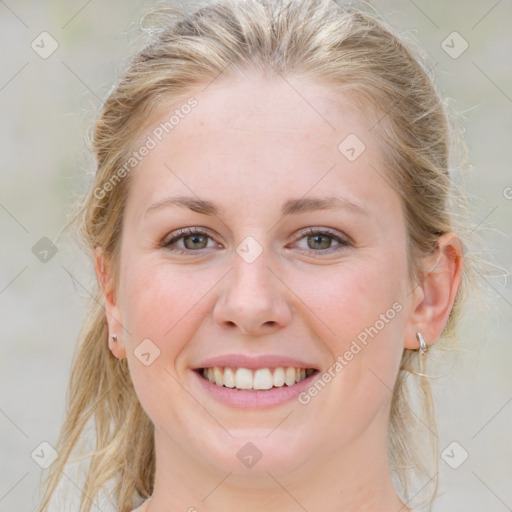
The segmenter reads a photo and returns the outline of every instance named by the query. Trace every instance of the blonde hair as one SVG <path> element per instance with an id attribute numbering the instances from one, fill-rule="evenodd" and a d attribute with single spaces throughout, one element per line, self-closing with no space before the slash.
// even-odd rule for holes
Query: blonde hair
<path id="1" fill-rule="evenodd" d="M 408 233 L 409 272 L 416 279 L 420 279 L 420 257 L 434 251 L 440 235 L 454 230 L 464 241 L 463 216 L 453 212 L 461 200 L 450 177 L 452 147 L 464 147 L 447 113 L 447 103 L 441 100 L 428 69 L 426 57 L 404 35 L 400 36 L 374 13 L 330 0 L 225 0 L 186 14 L 164 8 L 156 11 L 158 26 L 152 27 L 149 41 L 129 64 L 104 103 L 94 125 L 92 147 L 97 167 L 92 186 L 70 221 L 78 224 L 78 236 L 92 259 L 94 248 L 101 246 L 113 273 L 112 290 L 117 290 L 122 216 L 130 181 L 130 174 L 109 187 L 104 187 L 129 158 L 138 137 L 164 106 L 175 105 L 223 73 L 226 78 L 251 67 L 265 74 L 311 78 L 349 96 L 367 116 L 382 143 L 389 180 L 402 198 Z M 41 510 L 45 510 L 89 422 L 93 424 L 96 446 L 92 453 L 82 493 L 80 512 L 90 512 L 93 498 L 111 481 L 116 482 L 112 490 L 119 512 L 128 512 L 152 494 L 155 471 L 154 427 L 137 399 L 126 362 L 115 359 L 107 348 L 108 331 L 101 289 L 98 283 L 81 331 L 71 371 L 67 401 L 67 414 L 57 445 L 59 457 L 49 470 Z M 405 349 L 393 394 L 388 435 L 389 458 L 403 495 L 407 496 L 410 470 L 431 480 L 431 474 L 417 445 L 423 441 L 414 438 L 418 421 L 412 403 L 425 413 L 420 419 L 430 432 L 434 466 L 438 461 L 437 431 L 429 379 L 418 375 L 418 352 Z M 462 283 L 442 339 L 436 345 L 446 348 L 455 338 L 455 328 L 472 279 L 470 255 L 466 251 Z M 412 385 L 420 393 L 412 402 L 410 392 Z M 434 477 L 434 489 L 428 501 L 435 497 L 438 480 Z"/>

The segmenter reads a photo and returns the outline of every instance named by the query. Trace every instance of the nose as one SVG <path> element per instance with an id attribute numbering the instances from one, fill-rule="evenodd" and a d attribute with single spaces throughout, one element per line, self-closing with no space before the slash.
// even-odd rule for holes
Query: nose
<path id="1" fill-rule="evenodd" d="M 264 252 L 254 261 L 249 263 L 235 253 L 234 258 L 234 267 L 222 282 L 223 286 L 214 308 L 213 314 L 215 322 L 225 328 L 239 329 L 242 334 L 256 336 L 271 334 L 288 324 L 291 318 L 291 313 L 287 297 L 288 289 L 269 266 L 269 261 Z"/>

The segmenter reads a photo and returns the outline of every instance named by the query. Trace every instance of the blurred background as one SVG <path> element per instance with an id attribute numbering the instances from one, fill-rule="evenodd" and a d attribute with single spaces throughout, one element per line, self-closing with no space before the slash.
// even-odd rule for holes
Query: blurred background
<path id="1" fill-rule="evenodd" d="M 38 483 L 50 446 L 55 444 L 64 415 L 68 375 L 89 292 L 94 281 L 92 263 L 85 258 L 66 231 L 57 239 L 66 222 L 74 200 L 88 187 L 93 166 L 85 150 L 85 133 L 132 48 L 143 10 L 154 3 L 131 0 L 0 0 L 0 219 L 1 241 L 0 292 L 0 512 L 37 510 Z M 498 270 L 482 277 L 489 307 L 470 313 L 465 324 L 459 357 L 444 377 L 434 384 L 441 450 L 439 461 L 440 493 L 431 510 L 435 512 L 502 512 L 512 509 L 512 287 L 505 277 L 512 268 L 512 35 L 512 2 L 501 0 L 456 1 L 386 0 L 371 2 L 392 27 L 410 32 L 429 54 L 440 89 L 446 95 L 464 127 L 470 155 L 466 186 L 472 205 L 474 229 L 484 241 L 485 256 L 492 259 Z"/>

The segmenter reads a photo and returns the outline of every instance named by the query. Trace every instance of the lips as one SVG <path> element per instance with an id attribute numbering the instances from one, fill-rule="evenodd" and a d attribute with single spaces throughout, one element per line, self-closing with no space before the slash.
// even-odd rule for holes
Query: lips
<path id="1" fill-rule="evenodd" d="M 196 370 L 201 370 L 205 368 L 221 367 L 240 368 L 246 368 L 251 370 L 255 370 L 263 368 L 268 368 L 272 369 L 280 367 L 291 367 L 298 368 L 319 370 L 319 365 L 312 362 L 307 362 L 297 359 L 285 356 L 273 355 L 264 355 L 255 357 L 251 357 L 239 354 L 231 354 L 218 356 L 204 360 L 191 369 Z"/>
<path id="2" fill-rule="evenodd" d="M 282 382 L 282 374 L 279 382 L 273 380 L 272 384 L 278 384 L 271 387 L 268 378 L 269 369 L 255 370 L 255 374 L 260 373 L 267 374 L 258 379 L 254 375 L 253 385 L 249 386 L 246 377 L 253 370 L 237 368 L 237 373 L 243 373 L 241 381 L 237 383 L 237 375 L 230 377 L 231 382 L 227 381 L 223 372 L 228 368 L 228 373 L 233 373 L 233 367 L 228 367 L 223 368 L 215 366 L 204 370 L 196 369 L 191 372 L 195 376 L 192 381 L 197 385 L 199 390 L 220 403 L 236 409 L 266 409 L 281 406 L 294 400 L 318 379 L 321 374 L 319 370 L 309 370 L 315 372 L 305 377 L 302 372 L 309 372 L 305 369 L 297 367 L 287 367 L 287 373 L 296 377 L 296 382 Z M 274 380 L 277 374 L 282 373 L 283 367 L 272 371 Z M 283 358 L 279 360 L 296 364 L 298 362 L 289 358 Z M 258 359 L 257 364 L 268 364 L 268 359 Z M 271 364 L 277 364 L 276 357 Z M 210 364 L 209 360 L 200 364 Z M 226 358 L 220 361 L 225 362 Z"/>

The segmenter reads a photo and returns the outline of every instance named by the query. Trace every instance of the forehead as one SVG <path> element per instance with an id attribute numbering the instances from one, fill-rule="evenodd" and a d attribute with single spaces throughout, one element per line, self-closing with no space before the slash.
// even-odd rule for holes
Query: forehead
<path id="1" fill-rule="evenodd" d="M 279 77 L 269 79 L 256 76 L 218 80 L 192 94 L 196 103 L 194 107 L 180 110 L 187 100 L 161 111 L 158 120 L 145 130 L 138 142 L 152 139 L 154 146 L 133 172 L 129 201 L 140 216 L 153 203 L 168 194 L 206 196 L 239 206 L 247 205 L 247 201 L 264 206 L 266 200 L 280 208 L 283 195 L 303 196 L 309 191 L 321 194 L 343 192 L 343 196 L 364 202 L 389 201 L 385 196 L 394 193 L 384 178 L 381 149 L 362 112 L 347 98 L 325 85 L 305 80 Z"/>
<path id="2" fill-rule="evenodd" d="M 365 121 L 361 111 L 345 96 L 336 92 L 327 85 L 313 82 L 303 78 L 285 78 L 280 76 L 268 78 L 259 75 L 218 79 L 194 95 L 199 105 L 185 119 L 172 132 L 180 132 L 180 126 L 196 129 L 199 136 L 211 127 L 227 132 L 232 136 L 237 132 L 248 137 L 261 132 L 278 135 L 305 135 L 319 143 L 321 137 L 312 137 L 316 133 L 324 137 L 328 134 L 332 135 L 340 129 L 340 122 L 350 119 L 353 129 L 366 132 Z"/>

